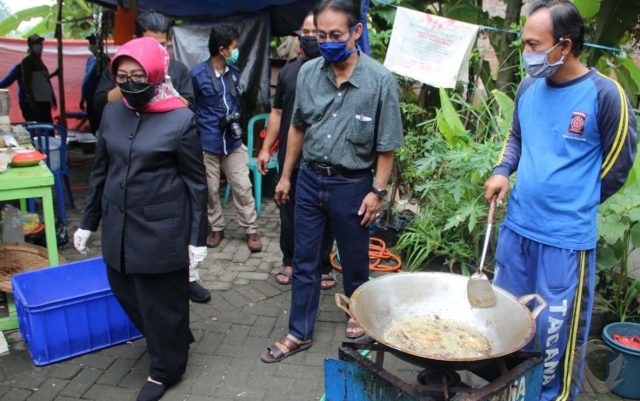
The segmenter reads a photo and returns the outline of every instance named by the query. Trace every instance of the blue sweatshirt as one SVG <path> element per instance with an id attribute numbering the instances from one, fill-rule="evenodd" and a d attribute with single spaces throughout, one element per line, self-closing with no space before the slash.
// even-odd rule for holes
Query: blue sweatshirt
<path id="1" fill-rule="evenodd" d="M 509 198 L 505 225 L 522 236 L 544 244 L 566 249 L 581 250 L 595 248 L 597 236 L 597 206 L 622 187 L 632 166 L 636 152 L 636 123 L 631 104 L 618 83 L 593 69 L 583 76 L 557 86 L 546 79 L 526 78 L 521 84 L 516 95 L 516 104 L 512 126 L 494 174 L 509 176 L 517 170 L 517 180 Z"/>

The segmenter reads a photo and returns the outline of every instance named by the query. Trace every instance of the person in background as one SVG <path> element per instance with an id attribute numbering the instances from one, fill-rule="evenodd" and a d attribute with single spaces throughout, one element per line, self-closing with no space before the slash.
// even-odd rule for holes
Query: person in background
<path id="1" fill-rule="evenodd" d="M 169 33 L 173 22 L 163 15 L 153 11 L 142 11 L 137 15 L 135 33 L 137 37 L 150 37 L 156 39 L 165 49 L 169 41 Z M 179 96 L 181 100 L 193 110 L 194 94 L 188 68 L 182 63 L 170 57 L 168 72 L 172 86 Z M 95 94 L 94 103 L 96 112 L 100 115 L 108 102 L 118 101 L 122 98 L 121 89 L 117 86 L 110 69 L 105 69 Z M 205 303 L 211 299 L 210 291 L 204 288 L 199 282 L 199 272 L 196 266 L 192 266 L 189 276 L 189 283 L 190 299 L 195 302 Z"/>
<path id="2" fill-rule="evenodd" d="M 95 158 L 83 221 L 74 236 L 74 246 L 83 254 L 90 234 L 102 221 L 102 252 L 110 285 L 117 299 L 129 317 L 145 336 L 150 363 L 148 378 L 137 397 L 138 401 L 160 400 L 167 387 L 179 381 L 186 369 L 189 345 L 194 341 L 189 325 L 189 266 L 200 262 L 206 258 L 206 180 L 202 158 L 202 151 L 193 113 L 165 80 L 169 58 L 167 52 L 154 38 L 139 38 L 126 43 L 115 54 L 110 68 L 123 97 L 120 101 L 109 103 L 105 108 L 99 132 Z"/>
<path id="3" fill-rule="evenodd" d="M 208 221 L 211 232 L 207 239 L 207 247 L 217 247 L 224 237 L 224 222 L 219 192 L 220 188 L 220 175 L 223 170 L 231 187 L 238 223 L 246 232 L 245 239 L 250 252 L 260 252 L 263 244 L 258 233 L 257 216 L 249 175 L 247 150 L 242 141 L 240 89 L 239 84 L 239 71 L 235 64 L 239 58 L 238 39 L 239 35 L 236 29 L 227 25 L 217 25 L 212 28 L 208 44 L 210 58 L 194 67 L 191 72 L 196 99 L 196 117 L 203 147 L 209 194 L 208 203 Z"/>
<path id="4" fill-rule="evenodd" d="M 513 122 L 500 159 L 491 176 L 485 183 L 485 198 L 500 204 L 505 200 L 509 187 L 509 176 L 517 171 L 517 179 L 509 198 L 505 221 L 500 228 L 496 252 L 496 268 L 494 284 L 510 292 L 517 297 L 532 293 L 541 295 L 549 306 L 536 318 L 536 336 L 524 349 L 531 351 L 536 348 L 545 358 L 541 400 L 574 400 L 579 390 L 593 303 L 596 270 L 595 257 L 597 212 L 598 206 L 622 187 L 632 166 L 636 152 L 636 123 L 630 102 L 617 82 L 583 65 L 579 58 L 583 48 L 585 27 L 582 18 L 573 3 L 567 0 L 536 0 L 531 2 L 522 35 L 524 50 L 522 55 L 527 77 L 521 82 L 516 95 Z"/>
<path id="5" fill-rule="evenodd" d="M 79 106 L 81 110 L 86 111 L 89 119 L 90 128 L 92 133 L 97 132 L 100 123 L 101 115 L 95 110 L 94 103 L 94 99 L 96 91 L 102 75 L 107 68 L 109 61 L 109 57 L 102 51 L 102 43 L 98 41 L 95 33 L 85 37 L 88 41 L 88 48 L 92 55 L 87 60 L 86 66 L 81 88 L 81 98 Z"/>
<path id="6" fill-rule="evenodd" d="M 136 37 L 151 37 L 157 40 L 162 46 L 166 48 L 170 39 L 170 30 L 173 22 L 163 15 L 157 12 L 149 10 L 143 10 L 137 15 L 135 33 Z M 171 57 L 169 66 L 168 75 L 170 76 L 173 88 L 177 91 L 182 99 L 193 109 L 194 95 L 188 68 L 182 63 Z M 108 68 L 104 73 L 101 79 L 95 94 L 94 105 L 97 112 L 101 115 L 104 108 L 108 102 L 120 100 L 122 96 Z"/>
<path id="7" fill-rule="evenodd" d="M 301 54 L 296 60 L 288 64 L 279 72 L 275 96 L 267 126 L 267 135 L 264 140 L 258 158 L 258 168 L 262 175 L 267 174 L 271 149 L 277 140 L 279 144 L 278 163 L 282 172 L 287 146 L 287 136 L 294 104 L 296 83 L 300 69 L 305 62 L 320 56 L 314 25 L 313 15 L 311 11 L 305 18 L 299 32 L 299 38 Z M 294 236 L 293 232 L 295 200 L 295 181 L 297 176 L 298 166 L 296 166 L 291 177 L 290 201 L 279 206 L 281 227 L 280 228 L 280 246 L 283 256 L 282 265 L 275 277 L 276 282 L 285 285 L 291 284 L 292 262 L 294 251 Z M 335 287 L 336 283 L 335 272 L 330 262 L 330 254 L 332 250 L 334 238 L 331 228 L 328 224 L 322 239 L 321 252 L 322 274 L 321 289 L 329 289 Z"/>
<path id="8" fill-rule="evenodd" d="M 56 99 L 50 79 L 58 74 L 57 68 L 51 75 L 42 59 L 43 46 L 44 38 L 34 34 L 28 37 L 28 52 L 21 62 L 21 74 L 26 94 L 26 98 L 28 105 L 27 115 L 25 117 L 25 121 L 47 122 L 52 124 L 53 120 L 51 111 L 57 109 Z"/>
<path id="9" fill-rule="evenodd" d="M 396 149 L 404 143 L 397 86 L 393 74 L 357 48 L 356 42 L 364 30 L 360 18 L 360 3 L 356 0 L 323 0 L 314 8 L 314 20 L 321 58 L 309 61 L 301 67 L 298 77 L 294 109 L 288 135 L 287 149 L 283 171 L 276 188 L 276 202 L 283 203 L 290 199 L 291 177 L 301 155 L 296 184 L 294 222 L 294 253 L 289 332 L 262 353 L 261 360 L 266 363 L 278 362 L 293 354 L 310 348 L 319 306 L 321 273 L 320 259 L 322 236 L 328 222 L 332 224 L 341 258 L 345 294 L 349 296 L 368 279 L 369 269 L 368 247 L 369 243 L 368 225 L 375 221 L 383 203 Z M 345 332 L 346 337 L 357 338 L 365 333 L 356 320 L 349 318 Z"/>
<path id="10" fill-rule="evenodd" d="M 18 85 L 18 95 L 19 105 L 23 117 L 27 122 L 27 116 L 29 116 L 29 104 L 27 100 L 27 96 L 22 77 L 22 72 L 21 65 L 20 63 L 13 66 L 6 76 L 0 80 L 0 89 L 6 89 L 16 81 Z"/>

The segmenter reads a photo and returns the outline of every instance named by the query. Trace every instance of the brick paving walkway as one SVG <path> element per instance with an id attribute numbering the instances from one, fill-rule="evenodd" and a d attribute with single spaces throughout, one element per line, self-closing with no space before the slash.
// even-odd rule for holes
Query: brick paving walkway
<path id="1" fill-rule="evenodd" d="M 187 370 L 182 381 L 170 389 L 162 399 L 168 401 L 221 401 L 242 400 L 247 401 L 320 400 L 324 391 L 323 359 L 336 358 L 339 345 L 344 341 L 345 316 L 334 304 L 333 295 L 342 288 L 341 281 L 335 289 L 323 292 L 313 348 L 275 364 L 264 364 L 259 359 L 260 352 L 287 331 L 290 287 L 276 284 L 272 277 L 280 264 L 281 256 L 278 244 L 279 222 L 277 211 L 271 199 L 265 199 L 259 219 L 260 231 L 264 245 L 262 252 L 251 254 L 245 245 L 244 234 L 235 220 L 232 203 L 224 209 L 226 223 L 225 238 L 218 248 L 209 250 L 208 258 L 199 266 L 203 285 L 212 291 L 212 300 L 206 304 L 191 304 L 191 328 L 197 341 L 191 346 Z M 44 367 L 34 367 L 19 331 L 4 332 L 10 345 L 10 354 L 0 357 L 0 401 L 72 401 L 76 400 L 119 401 L 133 400 L 147 376 L 148 360 L 143 339 L 109 348 Z M 71 236 L 79 223 L 90 159 L 76 150 L 71 152 L 70 160 L 82 165 L 73 169 L 71 181 L 75 188 L 76 210 L 69 210 L 68 232 Z M 384 366 L 393 369 L 406 380 L 416 377 L 416 368 L 387 355 Z M 100 256 L 100 236 L 98 231 L 90 240 L 90 257 Z M 82 259 L 70 244 L 60 251 L 70 261 Z M 592 398 L 581 396 L 581 400 L 616 400 L 620 398 L 607 394 Z"/>
<path id="2" fill-rule="evenodd" d="M 345 316 L 333 303 L 334 292 L 342 290 L 341 282 L 336 288 L 322 293 L 321 306 L 313 347 L 308 351 L 297 354 L 280 363 L 264 365 L 258 357 L 264 349 L 287 331 L 290 287 L 277 284 L 272 277 L 282 261 L 278 242 L 279 224 L 277 209 L 271 199 L 265 199 L 258 223 L 264 246 L 261 253 L 250 253 L 244 241 L 244 233 L 236 222 L 232 201 L 224 209 L 226 225 L 225 238 L 218 248 L 210 249 L 207 258 L 200 266 L 201 283 L 212 292 L 212 300 L 206 304 L 191 303 L 191 325 L 196 341 L 191 347 L 187 371 L 182 381 L 170 389 L 162 399 L 167 401 L 242 400 L 248 401 L 319 400 L 324 392 L 323 358 L 336 358 L 338 346 L 344 341 Z M 4 332 L 10 345 L 10 355 L 0 357 L 0 400 L 59 401 L 85 400 L 108 401 L 132 401 L 147 377 L 148 362 L 144 339 L 102 350 L 44 367 L 34 367 L 19 331 Z M 90 158 L 72 150 L 70 160 L 76 164 L 83 160 L 80 167 L 74 168 L 71 181 L 75 189 L 76 210 L 68 209 L 68 232 L 71 237 L 80 221 Z M 100 256 L 100 236 L 99 231 L 90 238 L 89 257 Z M 61 254 L 70 261 L 83 259 L 70 244 L 61 249 Z"/>

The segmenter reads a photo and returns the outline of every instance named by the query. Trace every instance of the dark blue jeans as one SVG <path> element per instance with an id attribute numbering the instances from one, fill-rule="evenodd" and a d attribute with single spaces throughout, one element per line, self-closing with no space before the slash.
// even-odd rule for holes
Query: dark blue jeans
<path id="1" fill-rule="evenodd" d="M 357 214 L 362 201 L 371 189 L 372 177 L 370 171 L 325 177 L 310 169 L 303 161 L 300 166 L 296 184 L 294 230 L 294 248 L 291 309 L 289 324 L 289 333 L 301 340 L 307 340 L 312 338 L 319 305 L 321 277 L 321 246 L 323 234 L 328 223 L 332 224 L 341 260 L 345 295 L 349 296 L 362 284 L 368 280 L 369 265 L 368 250 L 368 227 L 360 225 L 362 217 Z"/>
<path id="2" fill-rule="evenodd" d="M 280 246 L 283 256 L 283 266 L 292 266 L 294 250 L 294 221 L 295 199 L 295 183 L 297 180 L 298 169 L 295 169 L 291 177 L 291 188 L 289 192 L 290 200 L 279 207 L 280 213 Z M 330 255 L 333 247 L 334 237 L 332 227 L 328 224 L 323 235 L 321 249 L 321 266 L 322 274 L 329 274 L 333 269 L 330 263 Z"/>

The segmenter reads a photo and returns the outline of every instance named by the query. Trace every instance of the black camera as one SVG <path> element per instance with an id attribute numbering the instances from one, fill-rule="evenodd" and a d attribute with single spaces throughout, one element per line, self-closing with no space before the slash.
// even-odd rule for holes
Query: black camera
<path id="1" fill-rule="evenodd" d="M 231 138 L 236 139 L 241 139 L 243 135 L 243 131 L 242 127 L 240 123 L 241 119 L 240 113 L 234 112 L 224 116 L 220 121 L 220 127 L 224 130 L 229 129 Z"/>

